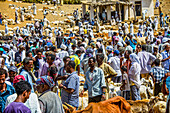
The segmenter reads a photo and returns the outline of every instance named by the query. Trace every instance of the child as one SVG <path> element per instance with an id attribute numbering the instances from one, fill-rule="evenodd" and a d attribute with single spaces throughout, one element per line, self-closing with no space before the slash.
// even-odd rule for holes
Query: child
<path id="1" fill-rule="evenodd" d="M 122 76 L 122 84 L 123 84 L 120 88 L 120 90 L 124 91 L 123 92 L 123 96 L 126 100 L 130 100 L 130 86 L 128 77 L 127 72 L 127 67 L 126 66 L 122 66 L 121 68 Z"/>
<path id="2" fill-rule="evenodd" d="M 4 113 L 31 113 L 31 110 L 23 104 L 28 100 L 26 99 L 28 99 L 31 92 L 31 85 L 26 81 L 21 81 L 15 84 L 15 90 L 17 94 L 17 97 L 14 102 L 10 103 L 3 112 Z"/>

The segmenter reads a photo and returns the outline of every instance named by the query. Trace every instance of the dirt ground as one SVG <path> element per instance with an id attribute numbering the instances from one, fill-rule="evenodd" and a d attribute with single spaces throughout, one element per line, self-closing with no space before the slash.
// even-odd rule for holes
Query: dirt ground
<path id="1" fill-rule="evenodd" d="M 0 2 L 0 11 L 2 14 L 6 14 L 9 18 L 10 19 L 14 19 L 15 21 L 15 9 L 13 9 L 9 8 L 9 4 L 13 4 L 18 6 L 16 7 L 25 7 L 32 6 L 32 3 L 18 3 L 10 1 L 5 1 L 7 2 Z M 58 12 L 56 13 L 60 13 L 62 11 L 69 13 L 73 13 L 74 10 L 78 8 L 79 10 L 81 7 L 81 5 L 70 5 L 64 4 L 63 6 L 59 6 L 61 10 L 56 9 L 58 10 L 54 10 Z M 62 17 L 54 15 L 53 16 L 50 12 L 46 17 L 49 21 L 57 21 L 66 19 L 66 17 Z M 14 25 L 9 25 L 7 26 L 12 28 L 17 26 L 22 27 L 26 25 L 26 23 L 30 23 L 34 21 L 23 21 L 25 22 L 20 22 L 20 24 Z M 36 19 L 43 19 L 43 13 L 42 11 L 38 11 L 37 9 L 37 15 L 33 18 Z M 49 5 L 40 4 L 36 4 L 38 10 L 39 9 L 43 9 L 43 6 L 52 7 L 53 7 L 53 4 Z M 4 25 L 0 25 L 0 30 L 4 30 L 5 28 L 5 26 Z"/>

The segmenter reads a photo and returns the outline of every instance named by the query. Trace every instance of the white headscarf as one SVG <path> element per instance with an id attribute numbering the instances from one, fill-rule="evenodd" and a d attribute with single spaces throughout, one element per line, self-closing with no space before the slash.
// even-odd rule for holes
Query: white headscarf
<path id="1" fill-rule="evenodd" d="M 136 62 L 139 64 L 140 64 L 140 61 L 138 56 L 134 53 L 133 53 L 131 54 L 130 55 L 130 59 L 132 62 L 132 64 Z"/>

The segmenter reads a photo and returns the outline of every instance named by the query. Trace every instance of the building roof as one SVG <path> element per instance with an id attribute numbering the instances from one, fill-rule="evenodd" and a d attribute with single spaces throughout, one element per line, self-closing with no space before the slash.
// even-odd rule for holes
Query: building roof
<path id="1" fill-rule="evenodd" d="M 82 4 L 94 6 L 101 6 L 112 5 L 121 4 L 126 5 L 130 5 L 134 4 L 129 2 L 125 1 L 127 2 L 117 0 L 113 0 L 111 1 L 100 1 L 96 2 L 96 1 L 91 2 L 87 1 L 82 1 Z"/>

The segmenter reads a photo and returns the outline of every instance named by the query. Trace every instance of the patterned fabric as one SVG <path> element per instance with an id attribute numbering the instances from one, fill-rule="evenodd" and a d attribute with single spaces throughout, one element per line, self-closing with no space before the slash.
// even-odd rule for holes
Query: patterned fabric
<path id="1" fill-rule="evenodd" d="M 52 78 L 53 77 L 47 76 L 41 76 L 41 78 L 37 79 L 36 84 L 45 84 L 46 83 L 50 88 L 54 87 L 55 84 Z"/>
<path id="2" fill-rule="evenodd" d="M 6 101 L 8 96 L 9 96 L 15 93 L 15 88 L 14 90 L 13 86 L 6 84 L 6 91 L 5 91 L 1 93 L 0 91 L 0 113 L 3 112 L 3 111 L 5 108 Z"/>
<path id="3" fill-rule="evenodd" d="M 165 75 L 165 74 L 169 71 L 164 69 L 164 68 L 157 66 L 156 66 L 152 68 L 150 72 L 152 73 L 155 80 L 155 83 L 160 83 Z"/>

